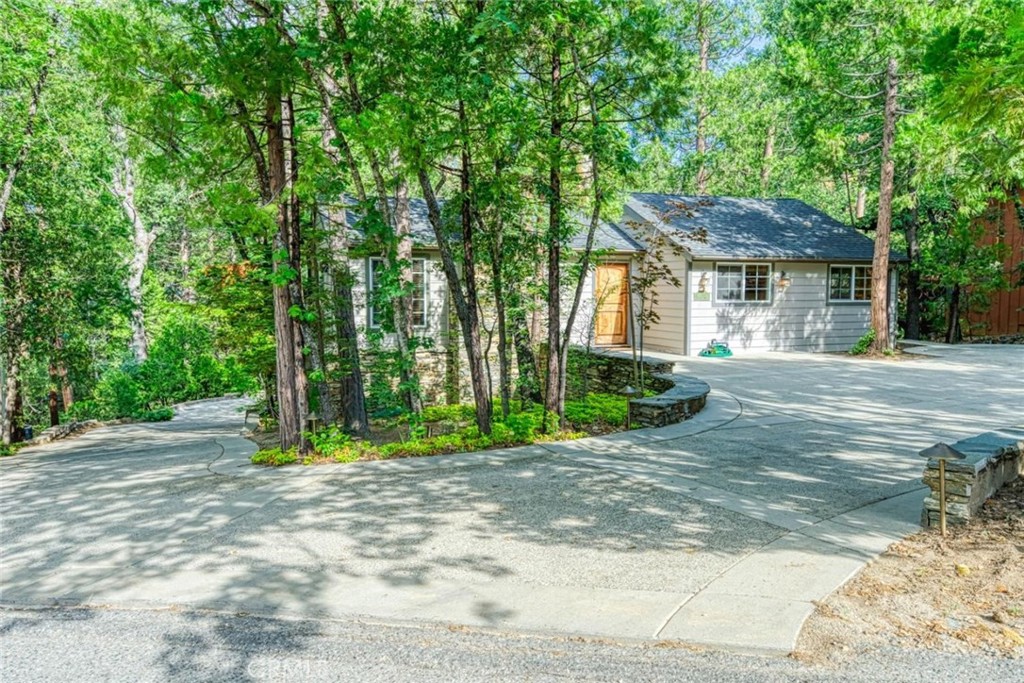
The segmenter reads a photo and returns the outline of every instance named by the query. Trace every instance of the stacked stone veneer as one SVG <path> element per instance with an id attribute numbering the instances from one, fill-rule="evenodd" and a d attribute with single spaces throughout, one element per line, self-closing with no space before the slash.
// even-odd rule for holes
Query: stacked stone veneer
<path id="1" fill-rule="evenodd" d="M 704 408 L 710 388 L 708 384 L 696 378 L 672 374 L 656 375 L 656 378 L 664 382 L 671 382 L 671 387 L 657 396 L 631 400 L 629 406 L 630 420 L 633 426 L 660 427 L 681 422 L 689 419 Z"/>
<path id="2" fill-rule="evenodd" d="M 646 359 L 644 365 L 646 387 L 663 392 L 656 396 L 630 400 L 629 405 L 630 420 L 633 426 L 648 427 L 660 427 L 681 422 L 690 418 L 704 408 L 710 388 L 708 384 L 696 378 L 672 373 L 673 363 Z M 586 354 L 583 350 L 573 350 L 570 368 L 580 374 L 585 373 L 588 391 L 615 394 L 621 394 L 626 386 L 636 384 L 632 358 L 600 353 Z M 581 384 L 583 378 L 575 376 L 573 384 Z"/>
<path id="3" fill-rule="evenodd" d="M 966 523 L 974 516 L 983 504 L 1003 486 L 1021 476 L 1024 471 L 1024 427 L 986 433 L 957 442 L 951 446 L 968 457 L 963 460 L 946 460 L 946 502 L 948 523 Z M 926 527 L 939 525 L 939 464 L 937 460 L 929 460 L 922 479 L 931 489 L 930 495 L 925 499 L 921 525 Z"/>

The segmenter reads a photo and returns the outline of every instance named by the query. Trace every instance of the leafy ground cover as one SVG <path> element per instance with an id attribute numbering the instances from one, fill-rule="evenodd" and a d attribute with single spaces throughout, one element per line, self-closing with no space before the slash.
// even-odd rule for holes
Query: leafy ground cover
<path id="1" fill-rule="evenodd" d="M 315 452 L 302 461 L 306 464 L 414 457 L 477 451 L 549 441 L 574 439 L 592 435 L 606 434 L 624 429 L 626 417 L 626 400 L 621 396 L 593 393 L 583 399 L 566 401 L 567 429 L 551 428 L 551 417 L 545 431 L 543 407 L 536 404 L 524 407 L 520 402 L 513 402 L 512 410 L 507 417 L 495 413 L 492 434 L 483 436 L 474 423 L 474 407 L 470 404 L 430 406 L 417 418 L 406 415 L 373 421 L 371 438 L 363 440 L 352 438 L 334 426 L 309 436 Z M 300 461 L 294 450 L 284 451 L 270 447 L 278 438 L 273 424 L 252 437 L 262 448 L 251 458 L 254 464 L 277 466 L 291 464 Z"/>

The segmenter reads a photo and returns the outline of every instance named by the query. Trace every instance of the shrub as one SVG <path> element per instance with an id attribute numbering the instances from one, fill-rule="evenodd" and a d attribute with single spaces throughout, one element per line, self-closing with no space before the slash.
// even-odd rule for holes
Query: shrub
<path id="1" fill-rule="evenodd" d="M 92 419 L 99 419 L 100 409 L 95 400 L 90 399 L 75 401 L 62 415 L 62 422 L 81 421 Z"/>
<path id="2" fill-rule="evenodd" d="M 875 341 L 876 335 L 874 328 L 871 328 L 856 342 L 849 352 L 850 355 L 863 355 L 868 351 L 872 343 Z"/>
<path id="3" fill-rule="evenodd" d="M 174 416 L 174 410 L 169 407 L 161 407 L 156 409 L 141 411 L 131 416 L 137 420 L 147 422 L 170 421 Z"/>
<path id="4" fill-rule="evenodd" d="M 251 462 L 254 464 L 273 467 L 277 467 L 295 463 L 298 459 L 296 450 L 294 447 L 283 452 L 280 448 L 258 450 L 251 458 Z"/>
<path id="5" fill-rule="evenodd" d="M 110 370 L 103 375 L 98 383 L 94 392 L 95 414 L 96 419 L 106 420 L 130 416 L 146 409 L 146 405 L 135 376 L 136 366 L 125 366 L 125 368 Z"/>
<path id="6" fill-rule="evenodd" d="M 316 452 L 324 456 L 329 457 L 336 458 L 338 454 L 346 451 L 352 442 L 351 437 L 343 432 L 338 426 L 332 426 L 327 429 L 321 431 L 317 433 L 307 433 L 306 436 Z"/>

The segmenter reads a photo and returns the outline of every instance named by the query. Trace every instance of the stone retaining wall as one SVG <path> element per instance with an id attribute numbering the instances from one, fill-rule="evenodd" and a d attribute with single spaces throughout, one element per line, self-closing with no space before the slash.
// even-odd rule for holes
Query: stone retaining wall
<path id="1" fill-rule="evenodd" d="M 952 524 L 968 522 L 977 512 L 987 499 L 996 493 L 1000 488 L 1024 474 L 1024 427 L 989 432 L 951 444 L 954 449 L 967 455 L 967 459 L 946 461 L 946 494 L 947 522 Z M 926 527 L 939 525 L 939 464 L 937 460 L 929 460 L 925 470 L 923 480 L 931 489 L 931 493 L 925 500 L 922 515 L 922 525 Z"/>
<path id="2" fill-rule="evenodd" d="M 582 393 L 583 387 L 588 392 L 622 395 L 625 387 L 637 385 L 632 358 L 595 352 L 588 354 L 584 349 L 574 348 L 569 351 L 569 394 L 576 395 Z M 645 359 L 644 364 L 647 388 L 657 391 L 664 391 L 674 386 L 674 382 L 663 377 L 672 373 L 672 363 Z"/>
<path id="3" fill-rule="evenodd" d="M 645 384 L 648 389 L 663 392 L 656 396 L 634 399 L 629 402 L 629 415 L 632 426 L 649 427 L 660 427 L 678 423 L 690 418 L 704 408 L 710 388 L 708 384 L 696 378 L 674 374 L 672 362 L 644 359 Z M 588 391 L 621 395 L 627 385 L 635 385 L 633 361 L 628 357 L 599 353 L 586 354 L 582 349 L 571 349 L 570 354 L 570 372 L 575 371 L 575 383 L 580 385 L 585 378 Z"/>
<path id="4" fill-rule="evenodd" d="M 708 384 L 696 378 L 672 374 L 656 375 L 657 379 L 671 384 L 670 388 L 657 396 L 631 400 L 629 404 L 629 413 L 631 424 L 646 427 L 660 427 L 678 423 L 687 420 L 704 408 L 710 388 Z"/>

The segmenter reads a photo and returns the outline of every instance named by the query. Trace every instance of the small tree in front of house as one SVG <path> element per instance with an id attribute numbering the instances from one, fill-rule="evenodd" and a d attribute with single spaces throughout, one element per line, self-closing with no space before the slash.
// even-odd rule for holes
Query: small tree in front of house
<path id="1" fill-rule="evenodd" d="M 674 288 L 682 288 L 683 282 L 672 270 L 667 258 L 683 256 L 687 251 L 686 242 L 706 242 L 708 237 L 707 229 L 699 226 L 689 230 L 668 227 L 677 219 L 695 219 L 698 208 L 712 206 L 712 200 L 700 199 L 694 204 L 681 200 L 669 200 L 665 209 L 658 211 L 654 221 L 627 221 L 627 225 L 646 246 L 638 265 L 631 271 L 630 286 L 634 312 L 630 319 L 633 349 L 634 377 L 640 390 L 644 391 L 646 383 L 643 367 L 645 333 L 661 320 L 658 310 L 660 287 L 666 284 Z"/>

